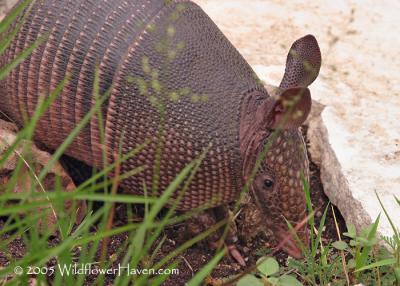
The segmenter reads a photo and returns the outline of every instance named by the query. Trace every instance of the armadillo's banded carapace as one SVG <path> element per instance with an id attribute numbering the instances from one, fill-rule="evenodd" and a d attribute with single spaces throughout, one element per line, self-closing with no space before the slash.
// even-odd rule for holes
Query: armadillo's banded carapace
<path id="1" fill-rule="evenodd" d="M 7 61 L 14 59 L 22 50 L 30 45 L 40 36 L 48 35 L 48 40 L 10 74 L 8 78 L 5 91 L 8 99 L 5 104 L 11 107 L 4 110 L 11 109 L 15 120 L 22 124 L 23 114 L 32 115 L 36 106 L 40 94 L 47 95 L 69 74 L 70 79 L 63 91 L 44 116 L 36 130 L 36 138 L 50 148 L 55 149 L 66 138 L 73 128 L 92 107 L 92 91 L 95 68 L 100 65 L 101 79 L 101 91 L 105 90 L 110 86 L 120 60 L 124 55 L 133 38 L 142 32 L 142 23 L 150 20 L 162 7 L 162 1 L 147 1 L 75 0 L 65 1 L 43 0 L 34 2 L 19 33 L 6 53 Z M 91 133 L 91 123 L 82 130 L 67 152 L 91 164 L 101 161 L 101 152 L 92 149 L 92 142 L 98 142 L 98 132 Z"/>
<path id="2" fill-rule="evenodd" d="M 9 62 L 39 37 L 48 33 L 48 40 L 9 75 L 2 91 L 2 109 L 22 126 L 24 114 L 33 115 L 40 94 L 48 95 L 69 74 L 70 79 L 60 95 L 40 121 L 36 131 L 35 138 L 51 149 L 57 148 L 94 104 L 93 87 L 96 66 L 99 67 L 101 92 L 111 88 L 111 96 L 102 109 L 106 127 L 106 145 L 109 159 L 113 160 L 122 138 L 124 154 L 150 138 L 151 144 L 137 156 L 122 164 L 122 173 L 143 164 L 149 166 L 144 172 L 121 183 L 127 191 L 138 192 L 143 188 L 143 183 L 151 185 L 160 116 L 159 111 L 148 101 L 151 95 L 157 96 L 151 85 L 152 75 L 143 70 L 143 60 L 147 58 L 149 67 L 158 73 L 157 81 L 162 85 L 164 99 L 170 91 L 189 90 L 189 95 L 182 96 L 176 101 L 166 100 L 164 144 L 161 163 L 160 193 L 183 167 L 210 146 L 209 151 L 196 175 L 179 208 L 186 209 L 206 205 L 213 206 L 232 201 L 242 186 L 242 163 L 239 147 L 239 131 L 242 97 L 248 90 L 261 89 L 250 67 L 209 18 L 198 6 L 188 1 L 72 0 L 42 0 L 35 1 L 20 31 L 4 55 L 1 63 Z M 96 115 L 80 133 L 68 149 L 67 154 L 94 166 L 102 166 L 102 156 L 98 120 Z M 170 30 L 170 51 L 177 54 L 168 61 L 158 47 L 168 35 Z M 147 97 L 141 94 L 141 86 L 128 78 L 143 79 L 147 86 Z M 192 100 L 198 96 L 207 100 L 196 102 Z"/>

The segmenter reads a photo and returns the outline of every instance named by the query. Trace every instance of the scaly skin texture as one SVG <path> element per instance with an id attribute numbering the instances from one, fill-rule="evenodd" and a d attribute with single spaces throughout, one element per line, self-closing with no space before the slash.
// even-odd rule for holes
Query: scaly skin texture
<path id="1" fill-rule="evenodd" d="M 318 45 L 314 37 L 307 36 L 295 42 L 289 54 L 284 78 L 273 96 L 269 95 L 248 64 L 200 7 L 190 1 L 66 0 L 41 0 L 35 1 L 18 34 L 0 60 L 1 67 L 12 60 L 39 37 L 48 34 L 48 40 L 38 48 L 1 83 L 1 109 L 22 127 L 25 118 L 31 116 L 37 106 L 39 95 L 47 96 L 69 74 L 69 80 L 59 96 L 40 120 L 35 131 L 34 139 L 50 149 L 56 149 L 94 105 L 93 88 L 96 66 L 99 70 L 100 92 L 110 91 L 110 96 L 102 107 L 105 130 L 105 146 L 101 145 L 98 116 L 94 116 L 67 149 L 66 154 L 92 166 L 103 167 L 102 149 L 106 150 L 107 161 L 113 162 L 120 150 L 125 154 L 146 140 L 150 142 L 140 154 L 122 163 L 120 172 L 124 173 L 138 166 L 147 166 L 144 171 L 121 182 L 125 193 L 143 194 L 143 185 L 152 186 L 156 154 L 159 138 L 163 142 L 157 195 L 161 195 L 164 190 L 185 166 L 207 150 L 206 156 L 177 208 L 184 211 L 199 207 L 211 208 L 225 206 L 237 198 L 245 182 L 249 179 L 266 143 L 270 142 L 271 147 L 253 179 L 250 192 L 259 207 L 267 225 L 281 238 L 287 234 L 285 218 L 296 225 L 304 216 L 306 210 L 300 175 L 308 181 L 308 164 L 303 141 L 298 129 L 307 117 L 311 103 L 308 87 L 318 73 L 321 61 Z M 297 256 L 298 251 L 291 240 L 286 250 Z M 300 235 L 306 242 L 307 234 Z"/>
<path id="2" fill-rule="evenodd" d="M 287 221 L 294 226 L 306 218 L 306 206 L 303 185 L 309 182 L 309 168 L 306 148 L 299 127 L 310 111 L 311 101 L 307 86 L 316 79 L 321 65 L 321 55 L 315 37 L 308 35 L 293 43 L 287 58 L 285 73 L 279 87 L 271 91 L 271 96 L 266 98 L 257 91 L 249 93 L 243 105 L 240 133 L 241 151 L 243 159 L 243 177 L 247 179 L 251 176 L 256 160 L 261 156 L 264 146 L 268 145 L 267 153 L 255 175 L 251 187 L 252 197 L 255 203 L 260 206 L 262 216 L 271 218 L 266 223 L 266 227 L 273 231 L 279 242 L 290 236 L 287 230 Z M 282 248 L 294 257 L 300 257 L 301 253 L 292 237 Z M 298 230 L 297 234 L 304 244 L 308 245 L 307 223 Z M 247 217 L 257 220 L 260 215 L 259 210 L 252 213 L 247 211 Z M 293 103 L 291 109 L 286 109 L 285 105 Z"/>

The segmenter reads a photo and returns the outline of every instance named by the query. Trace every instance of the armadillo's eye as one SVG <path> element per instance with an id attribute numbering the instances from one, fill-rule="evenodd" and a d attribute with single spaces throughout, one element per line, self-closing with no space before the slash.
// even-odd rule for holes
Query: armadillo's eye
<path id="1" fill-rule="evenodd" d="M 264 183 L 264 187 L 266 188 L 270 188 L 273 187 L 274 183 L 273 181 L 269 179 L 265 179 L 263 183 Z"/>

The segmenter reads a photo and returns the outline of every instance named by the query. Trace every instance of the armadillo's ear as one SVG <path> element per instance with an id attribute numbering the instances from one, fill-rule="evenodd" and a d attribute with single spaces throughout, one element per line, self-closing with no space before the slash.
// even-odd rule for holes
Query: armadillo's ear
<path id="1" fill-rule="evenodd" d="M 313 35 L 307 35 L 295 41 L 289 51 L 286 63 L 285 73 L 279 87 L 284 89 L 296 87 L 308 87 L 316 78 L 318 76 L 321 65 L 321 53 L 317 41 Z"/>
<path id="2" fill-rule="evenodd" d="M 277 96 L 269 98 L 270 100 L 267 114 L 264 115 L 264 121 L 269 129 L 283 129 L 298 128 L 306 119 L 311 109 L 311 97 L 310 92 L 308 88 L 290 88 L 283 91 Z"/>

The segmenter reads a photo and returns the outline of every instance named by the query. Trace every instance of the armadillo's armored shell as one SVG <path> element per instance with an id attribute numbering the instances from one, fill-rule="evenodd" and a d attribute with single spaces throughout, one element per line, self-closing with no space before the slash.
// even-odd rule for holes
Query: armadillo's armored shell
<path id="1" fill-rule="evenodd" d="M 100 64 L 100 84 L 102 92 L 110 86 L 116 70 L 128 47 L 142 31 L 142 23 L 151 19 L 163 6 L 162 1 L 144 1 L 84 0 L 57 1 L 51 0 L 44 1 L 35 1 L 29 12 L 21 29 L 5 54 L 5 58 L 2 62 L 8 62 L 15 58 L 23 49 L 28 47 L 40 36 L 48 35 L 48 40 L 42 45 L 26 60 L 9 74 L 6 82 L 4 91 L 5 105 L 4 110 L 9 113 L 18 123 L 23 124 L 23 115 L 33 115 L 40 94 L 47 95 L 69 74 L 70 79 L 67 85 L 38 125 L 35 136 L 38 141 L 53 149 L 57 148 L 92 106 L 92 91 L 95 68 Z M 82 130 L 66 153 L 92 165 L 96 162 L 101 161 L 101 152 L 93 150 L 93 143 L 99 142 L 98 131 L 92 132 L 91 123 Z M 108 106 L 104 106 L 105 113 Z"/>
<path id="2" fill-rule="evenodd" d="M 242 185 L 241 177 L 242 165 L 239 149 L 239 128 L 242 97 L 250 90 L 261 89 L 250 67 L 209 18 L 196 4 L 184 1 L 73 0 L 67 1 L 44 0 L 36 1 L 21 30 L 6 53 L 2 63 L 8 62 L 38 37 L 49 32 L 49 40 L 13 71 L 7 79 L 5 93 L 1 95 L 5 100 L 4 110 L 22 125 L 23 114 L 33 115 L 40 94 L 49 94 L 68 73 L 71 77 L 67 85 L 38 125 L 35 137 L 49 148 L 56 149 L 94 104 L 92 93 L 95 68 L 99 64 L 100 76 L 100 91 L 106 91 L 113 82 L 110 100 L 103 107 L 103 113 L 106 118 L 106 148 L 110 161 L 114 160 L 121 141 L 123 153 L 127 153 L 148 138 L 151 142 L 139 155 L 122 164 L 122 173 L 143 164 L 149 167 L 137 176 L 126 179 L 122 184 L 126 190 L 136 193 L 143 189 L 143 184 L 151 185 L 160 119 L 160 112 L 151 101 L 157 99 L 165 108 L 163 143 L 159 193 L 165 188 L 184 166 L 208 148 L 208 152 L 189 189 L 184 196 L 179 208 L 186 209 L 205 205 L 214 206 L 231 201 L 238 193 Z M 102 166 L 98 120 L 95 115 L 67 150 L 68 154 L 93 166 Z M 160 85 L 162 92 L 157 94 Z"/>

